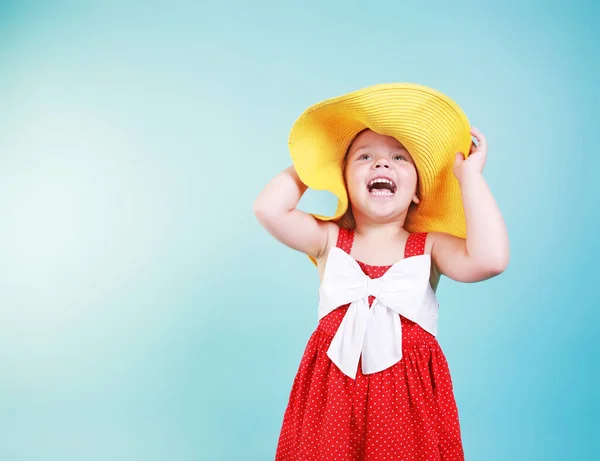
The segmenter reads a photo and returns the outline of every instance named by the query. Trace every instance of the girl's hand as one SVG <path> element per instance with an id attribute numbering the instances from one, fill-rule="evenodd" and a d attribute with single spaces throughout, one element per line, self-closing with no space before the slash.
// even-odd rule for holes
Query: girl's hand
<path id="1" fill-rule="evenodd" d="M 483 170 L 487 157 L 487 141 L 484 135 L 472 125 L 471 130 L 471 134 L 477 139 L 477 146 L 473 141 L 470 148 L 470 152 L 466 160 L 462 152 L 457 152 L 453 170 L 454 174 L 460 182 L 465 174 L 469 174 L 474 172 L 481 174 Z"/>

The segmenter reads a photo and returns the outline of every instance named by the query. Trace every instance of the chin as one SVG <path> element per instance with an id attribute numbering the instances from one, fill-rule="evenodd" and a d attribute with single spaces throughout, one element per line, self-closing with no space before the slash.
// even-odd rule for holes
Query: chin
<path id="1" fill-rule="evenodd" d="M 391 202 L 386 204 L 373 205 L 369 205 L 358 207 L 360 214 L 367 216 L 374 219 L 378 219 L 387 218 L 393 216 L 399 216 L 409 208 L 401 203 L 395 203 Z"/>

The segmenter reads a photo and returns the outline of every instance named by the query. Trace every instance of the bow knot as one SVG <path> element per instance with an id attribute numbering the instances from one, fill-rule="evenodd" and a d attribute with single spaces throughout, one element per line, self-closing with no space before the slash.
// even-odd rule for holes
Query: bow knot
<path id="1" fill-rule="evenodd" d="M 366 280 L 366 290 L 368 295 L 378 297 L 379 295 L 380 290 L 381 286 L 381 279 L 379 278 L 372 279 L 367 277 Z"/>
<path id="2" fill-rule="evenodd" d="M 437 335 L 438 301 L 429 282 L 431 262 L 430 255 L 426 254 L 405 258 L 392 265 L 382 277 L 372 279 L 367 276 L 353 258 L 338 247 L 334 247 L 330 251 L 326 264 L 324 276 L 319 291 L 319 320 L 332 311 L 348 303 L 348 309 L 328 349 L 327 354 L 343 373 L 353 378 L 356 376 L 359 359 L 362 354 L 362 370 L 365 375 L 384 370 L 402 359 L 402 337 L 400 315 L 412 320 L 433 335 Z M 376 297 L 370 309 L 368 302 L 369 295 Z"/>

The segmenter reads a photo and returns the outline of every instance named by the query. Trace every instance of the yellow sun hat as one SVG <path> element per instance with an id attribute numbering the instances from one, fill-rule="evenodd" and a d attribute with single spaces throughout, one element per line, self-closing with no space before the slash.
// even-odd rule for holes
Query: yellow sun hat
<path id="1" fill-rule="evenodd" d="M 337 209 L 332 216 L 310 213 L 320 220 L 334 220 L 342 216 L 348 208 L 348 198 L 342 168 L 342 162 L 350 143 L 358 133 L 366 128 L 383 135 L 392 136 L 404 145 L 415 161 L 420 183 L 420 203 L 408 213 L 404 227 L 409 232 L 444 232 L 466 238 L 466 223 L 459 184 L 452 171 L 456 153 L 461 152 L 468 156 L 472 141 L 469 122 L 464 112 L 452 99 L 437 90 L 416 83 L 393 83 L 389 84 L 378 84 L 320 102 L 308 108 L 297 120 L 291 130 L 288 143 L 293 164 L 302 182 L 312 189 L 329 191 L 338 197 Z M 315 258 L 309 258 L 316 264 Z"/>

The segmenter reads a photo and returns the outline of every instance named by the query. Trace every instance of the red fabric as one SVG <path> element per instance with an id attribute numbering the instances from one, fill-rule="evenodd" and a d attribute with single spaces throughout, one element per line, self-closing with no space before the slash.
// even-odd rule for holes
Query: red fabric
<path id="1" fill-rule="evenodd" d="M 447 361 L 435 337 L 413 322 L 401 316 L 403 357 L 399 362 L 381 372 L 363 375 L 360 360 L 356 381 L 342 373 L 326 354 L 332 339 L 349 305 L 345 305 L 323 317 L 309 339 L 293 383 L 282 425 L 274 461 L 447 461 L 464 460 L 458 413 L 453 393 L 453 386 Z M 426 233 L 412 233 L 405 246 L 405 258 L 424 253 Z M 353 243 L 354 233 L 340 227 L 337 245 L 349 254 Z M 365 274 L 372 278 L 381 277 L 390 266 L 371 266 L 357 261 Z M 375 297 L 369 297 L 370 306 Z"/>

